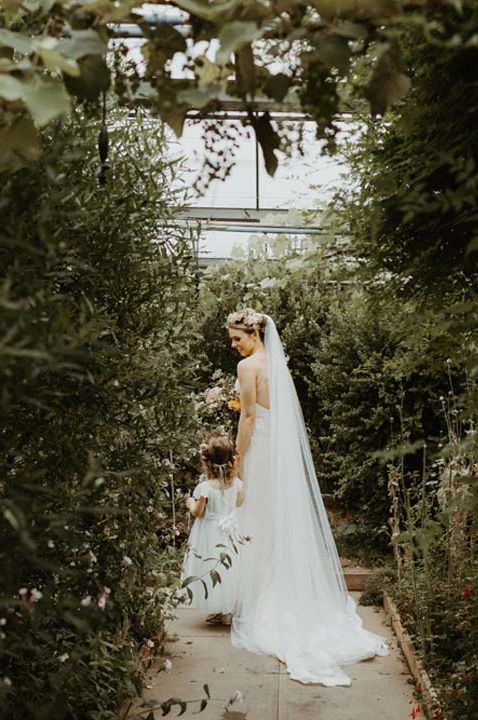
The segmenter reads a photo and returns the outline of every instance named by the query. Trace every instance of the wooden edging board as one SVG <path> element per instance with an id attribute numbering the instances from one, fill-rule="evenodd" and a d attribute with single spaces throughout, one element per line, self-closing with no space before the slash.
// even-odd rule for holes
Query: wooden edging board
<path id="1" fill-rule="evenodd" d="M 432 684 L 429 676 L 423 665 L 422 661 L 417 657 L 412 639 L 407 631 L 402 624 L 398 610 L 393 601 L 388 594 L 384 591 L 384 609 L 386 614 L 390 616 L 393 629 L 408 665 L 411 673 L 417 682 L 422 696 L 422 704 L 429 719 L 447 720 L 442 713 L 437 693 Z M 440 714 L 432 714 L 438 710 Z"/>

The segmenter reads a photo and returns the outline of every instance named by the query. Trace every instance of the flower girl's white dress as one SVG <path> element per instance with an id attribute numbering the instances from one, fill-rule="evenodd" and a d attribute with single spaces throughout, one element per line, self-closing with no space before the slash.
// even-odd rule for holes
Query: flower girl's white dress
<path id="1" fill-rule="evenodd" d="M 192 582 L 189 586 L 193 593 L 193 600 L 189 606 L 210 613 L 221 613 L 226 614 L 234 612 L 237 596 L 237 579 L 238 569 L 237 556 L 232 547 L 230 538 L 238 535 L 238 523 L 236 517 L 236 499 L 244 483 L 236 477 L 230 486 L 221 488 L 217 480 L 205 480 L 197 485 L 192 495 L 196 500 L 201 496 L 208 498 L 204 516 L 195 519 L 190 534 L 187 551 L 184 559 L 182 576 L 183 580 L 188 577 L 203 577 L 208 589 L 207 599 L 200 581 Z M 218 562 L 221 552 L 226 552 L 232 558 L 232 567 L 228 568 Z M 214 586 L 208 572 L 215 569 L 219 574 L 222 581 Z M 223 544 L 227 547 L 216 547 Z"/>

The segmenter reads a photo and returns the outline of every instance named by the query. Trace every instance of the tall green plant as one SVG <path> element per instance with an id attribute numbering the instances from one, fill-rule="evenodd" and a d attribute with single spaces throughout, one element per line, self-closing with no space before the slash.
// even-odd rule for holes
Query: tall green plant
<path id="1" fill-rule="evenodd" d="M 171 543 L 157 543 L 158 515 L 171 515 L 174 458 L 189 452 L 197 431 L 190 395 L 195 369 L 189 346 L 192 334 L 190 309 L 196 289 L 190 269 L 191 238 L 174 220 L 180 200 L 169 187 L 178 166 L 165 158 L 162 132 L 151 133 L 137 120 L 133 128 L 124 114 L 113 114 L 107 184 L 98 183 L 97 121 L 78 112 L 74 121 L 54 126 L 45 134 L 42 161 L 2 179 L 0 194 L 0 319 L 1 453 L 0 457 L 2 669 L 6 679 L 0 687 L 2 716 L 12 718 L 114 718 L 117 702 L 130 693 L 138 666 L 138 648 L 148 638 L 161 638 L 165 618 L 170 614 L 177 557 Z"/>

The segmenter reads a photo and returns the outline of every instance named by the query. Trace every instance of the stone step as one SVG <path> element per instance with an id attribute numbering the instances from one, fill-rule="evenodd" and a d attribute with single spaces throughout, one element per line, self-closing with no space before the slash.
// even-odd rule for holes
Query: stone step
<path id="1" fill-rule="evenodd" d="M 368 569 L 360 568 L 344 568 L 344 575 L 348 591 L 363 591 L 365 587 L 366 579 L 371 575 L 372 571 Z"/>

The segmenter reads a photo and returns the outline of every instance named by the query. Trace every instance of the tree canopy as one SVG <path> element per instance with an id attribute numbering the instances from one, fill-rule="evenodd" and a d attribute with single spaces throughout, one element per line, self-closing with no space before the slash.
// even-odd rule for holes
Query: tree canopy
<path id="1" fill-rule="evenodd" d="M 294 140 L 274 128 L 269 115 L 269 107 L 287 108 L 302 112 L 316 122 L 317 137 L 325 140 L 329 152 L 334 150 L 338 115 L 354 108 L 354 99 L 367 99 L 372 115 L 381 115 L 408 92 L 410 81 L 402 69 L 401 43 L 408 26 L 418 27 L 429 42 L 440 47 L 477 46 L 476 7 L 472 0 L 333 0 L 222 0 L 211 2 L 200 0 L 175 0 L 166 4 L 182 13 L 179 26 L 168 20 L 151 21 L 146 14 L 148 4 L 132 0 L 73 2 L 66 0 L 3 0 L 0 4 L 0 140 L 0 169 L 15 169 L 40 156 L 39 129 L 69 111 L 73 101 L 93 102 L 109 89 L 124 103 L 146 102 L 180 137 L 187 113 L 193 110 L 205 117 L 232 105 L 244 112 L 242 123 L 254 129 L 269 173 L 274 175 L 278 162 L 277 149 L 287 149 Z M 125 22 L 144 35 L 141 64 L 130 62 L 120 36 Z M 220 168 L 230 161 L 224 152 L 209 160 L 208 176 L 220 176 Z M 183 70 L 179 79 L 173 73 L 171 59 L 182 52 Z M 436 18 L 436 8 L 448 10 L 452 23 Z M 116 36 L 114 54 L 107 50 Z M 218 124 L 212 123 L 208 130 L 217 132 Z"/>

